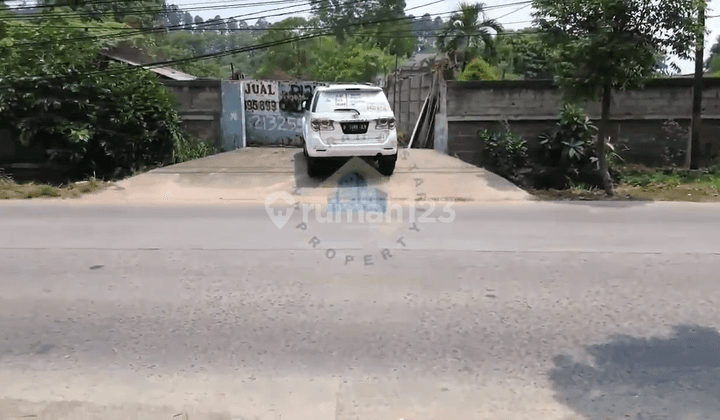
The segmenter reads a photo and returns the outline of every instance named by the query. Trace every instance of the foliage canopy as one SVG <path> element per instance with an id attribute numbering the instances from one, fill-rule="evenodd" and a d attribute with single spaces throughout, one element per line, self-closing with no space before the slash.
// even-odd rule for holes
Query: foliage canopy
<path id="1" fill-rule="evenodd" d="M 26 146 L 45 150 L 52 159 L 72 166 L 75 176 L 81 177 L 92 174 L 114 177 L 124 175 L 144 166 L 162 162 L 171 156 L 174 142 L 182 138 L 181 123 L 169 93 L 159 83 L 154 73 L 146 70 L 129 69 L 125 65 L 104 60 L 99 55 L 101 48 L 111 45 L 102 35 L 125 25 L 111 22 L 92 24 L 83 21 L 81 16 L 64 13 L 59 9 L 43 12 L 42 22 L 7 20 L 5 36 L 0 41 L 5 51 L 0 56 L 0 121 L 19 137 Z M 96 35 L 81 42 L 67 43 L 66 37 Z"/>

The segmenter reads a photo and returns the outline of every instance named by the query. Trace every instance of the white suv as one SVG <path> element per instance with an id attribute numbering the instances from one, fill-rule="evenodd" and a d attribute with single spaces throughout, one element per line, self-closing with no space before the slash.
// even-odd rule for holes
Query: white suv
<path id="1" fill-rule="evenodd" d="M 380 173 L 387 176 L 393 173 L 397 159 L 397 134 L 394 114 L 384 93 L 381 88 L 367 85 L 347 85 L 339 84 L 317 88 L 313 100 L 304 102 L 305 113 L 303 120 L 304 153 L 307 159 L 309 176 L 318 175 L 318 164 L 325 158 L 371 157 L 377 159 Z"/>

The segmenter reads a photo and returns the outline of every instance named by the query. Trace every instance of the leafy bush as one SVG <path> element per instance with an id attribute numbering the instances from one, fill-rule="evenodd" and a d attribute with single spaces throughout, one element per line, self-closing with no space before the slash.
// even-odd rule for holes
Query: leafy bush
<path id="1" fill-rule="evenodd" d="M 180 163 L 213 155 L 217 152 L 216 148 L 209 142 L 186 135 L 184 135 L 176 141 L 173 150 L 173 163 Z"/>
<path id="2" fill-rule="evenodd" d="M 589 161 L 593 155 L 593 140 L 598 130 L 590 121 L 581 108 L 572 104 L 564 104 L 559 116 L 559 120 L 555 128 L 547 133 L 540 135 L 539 142 L 543 149 L 542 158 L 545 164 L 554 167 L 566 167 L 581 166 Z"/>
<path id="3" fill-rule="evenodd" d="M 591 122 L 589 118 L 580 107 L 572 104 L 564 104 L 559 116 L 559 120 L 555 128 L 539 136 L 539 142 L 541 146 L 538 163 L 547 169 L 539 171 L 547 181 L 536 183 L 536 188 L 561 188 L 576 185 L 583 184 L 599 188 L 603 186 L 601 177 L 599 173 L 599 161 L 597 155 L 598 130 Z M 617 173 L 615 166 L 623 159 L 616 151 L 616 146 L 606 141 L 605 156 L 611 177 L 614 178 Z M 551 177 L 545 175 L 552 173 Z"/>
<path id="4" fill-rule="evenodd" d="M 15 45 L 0 57 L 0 120 L 18 136 L 25 146 L 44 148 L 52 160 L 70 166 L 72 178 L 84 178 L 90 175 L 115 178 L 129 174 L 141 167 L 164 163 L 171 159 L 174 145 L 182 138 L 181 122 L 169 93 L 159 82 L 155 73 L 142 69 L 130 69 L 125 65 L 100 59 L 99 52 L 107 43 L 102 35 L 118 24 L 108 23 L 101 26 L 85 24 L 93 28 L 86 32 L 77 28 L 84 27 L 68 16 L 62 8 L 56 12 L 44 11 L 42 22 L 19 22 L 10 20 L 2 43 Z M 74 42 L 71 49 L 63 40 L 70 37 L 88 37 L 88 32 L 92 40 Z M 31 48 L 19 47 L 27 43 L 33 43 Z"/>
<path id="5" fill-rule="evenodd" d="M 686 149 L 683 147 L 676 147 L 671 144 L 678 144 L 683 145 L 686 143 L 689 136 L 689 130 L 683 127 L 673 119 L 662 122 L 663 124 L 661 131 L 662 140 L 672 145 L 666 147 L 662 156 L 663 160 L 662 163 L 667 166 L 676 166 L 681 165 L 684 163 L 686 155 Z"/>
<path id="6" fill-rule="evenodd" d="M 487 130 L 483 130 L 479 132 L 479 137 L 484 146 L 483 154 L 481 163 L 484 167 L 497 174 L 512 181 L 516 181 L 518 176 L 518 170 L 524 167 L 527 162 L 527 150 L 526 141 L 519 135 L 510 131 L 506 123 L 504 131 L 498 132 L 491 132 Z"/>
<path id="7" fill-rule="evenodd" d="M 465 70 L 459 75 L 458 80 L 461 81 L 471 81 L 494 80 L 499 80 L 500 76 L 498 70 L 481 58 L 476 58 L 466 66 Z"/>

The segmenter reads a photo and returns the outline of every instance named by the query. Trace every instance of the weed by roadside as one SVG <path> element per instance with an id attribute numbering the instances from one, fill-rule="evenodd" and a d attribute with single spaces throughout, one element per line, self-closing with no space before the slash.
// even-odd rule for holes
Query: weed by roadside
<path id="1" fill-rule="evenodd" d="M 527 190 L 541 200 L 606 200 L 621 201 L 625 200 L 646 201 L 675 201 L 698 202 L 720 202 L 720 168 L 716 167 L 703 171 L 693 172 L 675 168 L 660 169 L 643 167 L 639 165 L 629 165 L 617 169 L 618 184 L 614 189 L 615 193 L 614 197 L 606 197 L 601 189 L 593 188 L 587 185 L 578 183 L 565 190 L 552 189 L 548 190 Z"/>
<path id="2" fill-rule="evenodd" d="M 217 149 L 210 142 L 195 138 L 186 134 L 179 140 L 175 142 L 173 151 L 172 160 L 175 164 L 184 162 L 209 156 L 217 153 Z"/>
<path id="3" fill-rule="evenodd" d="M 720 168 L 716 167 L 701 171 L 690 171 L 676 168 L 658 169 L 652 169 L 635 165 L 621 168 L 618 188 L 633 191 L 637 196 L 659 201 L 683 201 L 706 202 L 720 202 Z"/>
<path id="4" fill-rule="evenodd" d="M 54 186 L 46 184 L 37 184 L 33 182 L 23 183 L 17 183 L 9 176 L 0 174 L 0 199 L 20 199 L 43 198 L 77 198 L 83 195 L 98 191 L 108 186 L 110 184 L 92 177 L 86 181 L 77 182 L 62 186 Z"/>

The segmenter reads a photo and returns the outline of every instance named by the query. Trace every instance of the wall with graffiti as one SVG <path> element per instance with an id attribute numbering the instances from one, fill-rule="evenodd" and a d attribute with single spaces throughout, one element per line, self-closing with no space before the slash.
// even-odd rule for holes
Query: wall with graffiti
<path id="1" fill-rule="evenodd" d="M 302 119 L 304 112 L 302 105 L 303 100 L 311 100 L 317 86 L 322 86 L 324 83 L 312 82 L 296 82 L 257 80 L 243 80 L 243 100 L 245 116 L 246 146 L 302 146 Z"/>

